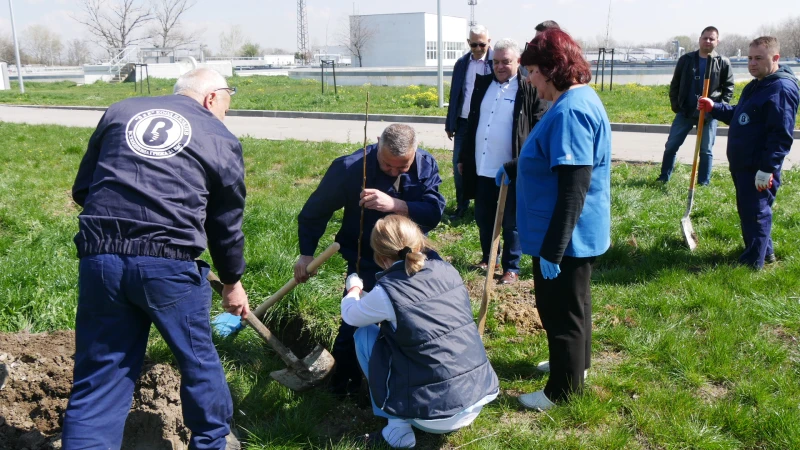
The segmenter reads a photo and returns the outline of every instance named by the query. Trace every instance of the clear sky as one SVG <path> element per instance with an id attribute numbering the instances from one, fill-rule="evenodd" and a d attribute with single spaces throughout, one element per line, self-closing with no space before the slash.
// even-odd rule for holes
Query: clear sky
<path id="1" fill-rule="evenodd" d="M 698 34 L 707 24 L 719 27 L 723 41 L 726 32 L 754 36 L 760 26 L 774 24 L 790 16 L 800 16 L 800 0 L 771 0 L 762 7 L 751 0 L 704 1 L 692 0 L 611 0 L 611 36 L 619 42 L 642 43 L 664 41 L 678 34 Z M 591 40 L 605 34 L 609 5 L 608 0 L 479 0 L 475 19 L 488 27 L 492 39 L 510 37 L 522 42 L 531 38 L 536 24 L 547 19 L 555 20 L 576 37 Z M 251 40 L 266 48 L 276 47 L 294 51 L 296 47 L 296 0 L 197 0 L 195 7 L 187 13 L 185 23 L 191 29 L 202 29 L 205 43 L 214 50 L 219 47 L 219 34 L 233 25 L 240 25 Z M 311 45 L 336 45 L 348 16 L 354 9 L 361 14 L 416 12 L 436 13 L 436 0 L 392 0 L 307 0 Z M 18 34 L 31 24 L 42 24 L 61 35 L 64 40 L 89 36 L 69 15 L 78 11 L 78 0 L 13 0 Z M 468 18 L 470 12 L 467 0 L 441 0 L 443 14 Z M 0 34 L 10 35 L 10 19 L 7 0 L 0 0 Z"/>

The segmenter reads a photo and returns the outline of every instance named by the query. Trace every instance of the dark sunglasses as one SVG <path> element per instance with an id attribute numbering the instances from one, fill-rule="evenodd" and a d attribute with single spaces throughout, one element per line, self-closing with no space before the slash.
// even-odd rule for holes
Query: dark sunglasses
<path id="1" fill-rule="evenodd" d="M 479 46 L 482 48 L 485 48 L 487 44 L 485 43 L 471 43 L 468 45 L 472 48 L 475 48 Z"/>
<path id="2" fill-rule="evenodd" d="M 236 87 L 227 87 L 223 88 L 215 89 L 214 92 L 221 90 L 226 90 L 231 96 L 235 95 L 237 91 Z"/>

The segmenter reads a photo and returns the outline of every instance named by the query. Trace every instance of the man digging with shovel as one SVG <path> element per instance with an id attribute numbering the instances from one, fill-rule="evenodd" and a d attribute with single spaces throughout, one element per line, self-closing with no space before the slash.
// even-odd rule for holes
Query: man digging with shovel
<path id="1" fill-rule="evenodd" d="M 439 191 L 441 180 L 437 163 L 431 154 L 419 148 L 415 131 L 407 125 L 393 124 L 386 128 L 380 136 L 378 143 L 334 160 L 316 190 L 309 198 L 298 216 L 298 231 L 300 256 L 294 268 L 296 282 L 302 283 L 315 273 L 308 273 L 307 266 L 312 260 L 320 239 L 324 234 L 330 219 L 337 210 L 344 208 L 342 223 L 335 240 L 341 245 L 340 252 L 348 264 L 347 274 L 356 273 L 359 260 L 359 233 L 363 229 L 361 253 L 359 275 L 364 281 L 365 289 L 371 290 L 375 283 L 375 276 L 381 269 L 373 259 L 373 252 L 369 245 L 372 228 L 380 218 L 393 213 L 409 217 L 426 233 L 440 223 L 446 201 Z M 362 377 L 356 356 L 353 335 L 356 328 L 342 322 L 331 353 L 336 361 L 336 370 L 331 381 L 331 391 L 339 397 L 358 392 Z M 364 205 L 363 226 L 361 222 L 361 210 Z M 366 176 L 366 190 L 361 188 Z"/>
<path id="2" fill-rule="evenodd" d="M 122 445 L 123 431 L 145 355 L 150 327 L 154 324 L 174 354 L 181 373 L 181 396 L 184 424 L 192 431 L 189 449 L 226 449 L 233 409 L 224 371 L 212 340 L 210 323 L 211 291 L 206 278 L 211 267 L 198 258 L 207 245 L 222 283 L 223 306 L 230 313 L 246 317 L 249 311 L 248 299 L 240 281 L 244 270 L 242 221 L 245 198 L 244 167 L 241 144 L 222 122 L 235 92 L 218 72 L 198 68 L 178 78 L 171 96 L 128 98 L 109 107 L 89 141 L 72 190 L 73 200 L 84 209 L 79 216 L 79 230 L 74 239 L 80 259 L 75 361 L 73 386 L 63 423 L 63 449 L 119 449 Z"/>

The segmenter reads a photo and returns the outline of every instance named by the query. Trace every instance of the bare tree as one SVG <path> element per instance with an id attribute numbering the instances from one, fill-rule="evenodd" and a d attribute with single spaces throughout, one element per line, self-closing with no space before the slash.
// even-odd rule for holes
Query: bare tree
<path id="1" fill-rule="evenodd" d="M 183 14 L 196 5 L 196 0 L 153 0 L 153 11 L 155 24 L 150 32 L 153 45 L 157 48 L 172 48 L 195 43 L 199 40 L 199 33 L 184 30 L 180 21 Z"/>
<path id="2" fill-rule="evenodd" d="M 800 57 L 800 16 L 788 19 L 781 24 L 781 36 L 779 37 L 781 44 L 781 52 L 782 56 L 790 57 L 788 56 Z"/>
<path id="3" fill-rule="evenodd" d="M 220 56 L 239 56 L 239 52 L 244 43 L 247 39 L 240 25 L 232 25 L 228 32 L 222 32 L 220 35 Z"/>
<path id="4" fill-rule="evenodd" d="M 751 42 L 752 38 L 737 34 L 727 34 L 720 37 L 720 41 L 716 49 L 716 52 L 724 56 L 731 57 L 747 56 L 749 43 Z"/>
<path id="5" fill-rule="evenodd" d="M 366 51 L 370 46 L 371 42 L 376 34 L 375 30 L 369 26 L 365 16 L 357 15 L 353 15 L 349 17 L 348 32 L 339 34 L 340 44 L 348 49 L 359 61 L 359 67 L 363 67 L 363 57 Z"/>
<path id="6" fill-rule="evenodd" d="M 125 48 L 131 44 L 146 39 L 146 36 L 136 35 L 135 31 L 153 19 L 149 4 L 143 4 L 141 0 L 81 0 L 80 6 L 83 13 L 72 18 L 87 27 L 88 31 L 102 42 L 110 53 L 114 53 L 114 49 L 120 49 Z"/>
<path id="7" fill-rule="evenodd" d="M 86 40 L 78 39 L 74 39 L 67 42 L 66 55 L 66 64 L 74 66 L 79 66 L 87 63 L 91 61 L 91 52 L 89 44 Z"/>
<path id="8" fill-rule="evenodd" d="M 4 61 L 11 65 L 15 63 L 15 51 L 13 41 L 10 36 L 0 36 L 0 61 Z M 24 50 L 24 48 L 20 48 L 20 59 L 23 64 L 28 64 L 29 60 L 28 56 Z"/>
<path id="9" fill-rule="evenodd" d="M 26 51 L 32 62 L 37 64 L 54 65 L 60 63 L 63 46 L 60 37 L 48 28 L 42 25 L 31 25 L 25 29 L 23 35 L 22 46 Z"/>

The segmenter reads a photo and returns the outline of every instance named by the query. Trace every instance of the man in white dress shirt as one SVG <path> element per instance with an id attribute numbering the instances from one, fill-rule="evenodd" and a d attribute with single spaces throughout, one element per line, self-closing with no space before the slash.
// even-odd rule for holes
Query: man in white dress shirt
<path id="1" fill-rule="evenodd" d="M 527 135 L 546 109 L 546 103 L 538 98 L 534 88 L 523 80 L 519 72 L 520 47 L 513 39 L 502 39 L 494 44 L 493 61 L 494 75 L 477 76 L 471 102 L 467 135 L 460 155 L 458 168 L 462 175 L 465 197 L 475 199 L 475 219 L 479 230 L 483 258 L 475 267 L 485 271 L 488 261 L 499 191 L 495 181 L 495 176 L 501 166 L 516 159 Z M 503 274 L 499 284 L 513 284 L 518 280 L 521 249 L 516 224 L 516 187 L 509 185 L 502 225 L 503 242 L 501 259 Z"/>

